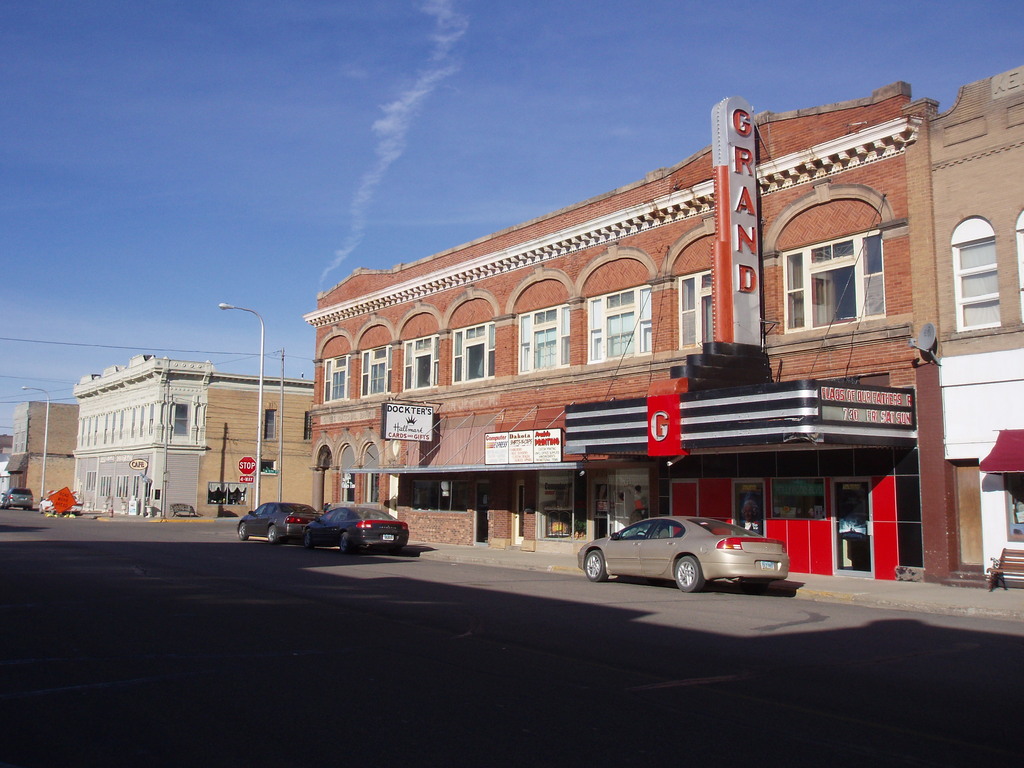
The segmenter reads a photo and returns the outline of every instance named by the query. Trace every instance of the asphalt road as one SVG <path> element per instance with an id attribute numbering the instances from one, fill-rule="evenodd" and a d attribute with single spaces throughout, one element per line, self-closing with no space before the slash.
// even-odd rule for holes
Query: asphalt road
<path id="1" fill-rule="evenodd" d="M 531 572 L 401 557 L 358 556 L 236 540 L 227 524 L 185 525 L 49 518 L 14 510 L 0 513 L 0 766 L 426 766 L 618 765 L 963 766 L 1018 759 L 1022 740 L 1012 704 L 994 707 L 995 696 L 1013 702 L 1024 684 L 1024 629 L 1013 622 L 914 614 L 719 591 L 694 595 L 638 582 L 590 584 L 581 575 Z"/>

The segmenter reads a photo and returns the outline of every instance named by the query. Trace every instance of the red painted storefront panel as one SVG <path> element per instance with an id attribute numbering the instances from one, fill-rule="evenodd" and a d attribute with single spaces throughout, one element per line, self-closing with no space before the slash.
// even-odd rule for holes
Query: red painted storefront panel
<path id="1" fill-rule="evenodd" d="M 787 547 L 790 557 L 790 566 L 791 572 L 800 573 L 809 573 L 811 565 L 811 542 L 809 532 L 810 520 L 794 520 L 785 520 L 787 532 Z"/>
<path id="2" fill-rule="evenodd" d="M 896 499 L 896 482 L 894 476 L 872 477 L 871 506 L 873 525 L 872 537 L 873 549 L 873 563 L 874 577 L 879 580 L 896 580 L 895 569 L 899 562 L 899 554 Z"/>
<path id="3" fill-rule="evenodd" d="M 832 575 L 834 571 L 834 559 L 832 542 L 833 524 L 832 519 L 809 521 L 809 542 L 811 563 L 809 572 L 822 575 Z"/>
<path id="4" fill-rule="evenodd" d="M 873 522 L 896 522 L 897 518 L 896 509 L 896 484 L 894 476 L 871 477 L 871 514 Z"/>
<path id="5" fill-rule="evenodd" d="M 696 482 L 677 482 L 672 482 L 672 489 L 671 514 L 679 516 L 682 515 L 698 515 L 699 511 L 697 493 L 698 486 Z"/>
<path id="6" fill-rule="evenodd" d="M 701 479 L 700 484 L 700 515 L 715 518 L 728 521 L 732 521 L 732 480 L 728 478 L 716 478 L 712 479 Z"/>

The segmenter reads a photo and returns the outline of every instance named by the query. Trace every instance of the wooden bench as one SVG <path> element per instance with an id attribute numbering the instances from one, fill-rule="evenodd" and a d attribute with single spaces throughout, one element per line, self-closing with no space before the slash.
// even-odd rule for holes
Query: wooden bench
<path id="1" fill-rule="evenodd" d="M 1024 581 L 1024 550 L 1016 550 L 1004 548 L 999 559 L 993 559 L 993 565 L 988 569 L 989 579 L 989 591 L 993 591 L 996 587 L 1001 585 L 1003 589 L 1007 590 L 1007 579 Z M 1020 586 L 1024 586 L 1023 582 Z"/>

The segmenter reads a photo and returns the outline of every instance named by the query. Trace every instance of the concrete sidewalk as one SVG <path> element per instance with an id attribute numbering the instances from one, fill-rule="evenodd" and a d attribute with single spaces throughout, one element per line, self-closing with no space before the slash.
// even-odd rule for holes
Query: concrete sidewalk
<path id="1" fill-rule="evenodd" d="M 867 578 L 791 573 L 788 580 L 774 583 L 771 592 L 777 595 L 790 595 L 798 599 L 868 605 L 875 607 L 940 614 L 1024 621 L 1024 589 L 1014 588 L 989 592 L 987 588 L 959 587 L 917 582 L 882 581 Z M 492 548 L 485 546 L 465 546 L 424 542 L 410 542 L 409 549 L 423 559 L 536 571 L 565 573 L 583 578 L 574 555 Z M 235 526 L 239 518 L 181 518 L 157 519 L 134 516 L 117 515 L 112 518 L 87 512 L 86 517 L 94 517 L 99 520 L 172 524 L 210 524 Z M 727 582 L 719 587 L 724 590 L 733 589 Z"/>
<path id="2" fill-rule="evenodd" d="M 950 615 L 959 615 L 1020 621 L 1024 620 L 1024 589 L 997 590 L 990 593 L 986 588 L 957 587 L 917 582 L 882 581 L 865 578 L 791 573 L 786 581 L 776 582 L 770 591 L 774 594 L 789 594 L 798 599 L 866 605 L 876 607 Z M 572 574 L 584 578 L 574 556 L 508 549 L 504 550 L 480 546 L 464 546 L 418 542 L 409 544 L 425 559 Z M 723 583 L 721 589 L 732 589 L 731 585 Z"/>

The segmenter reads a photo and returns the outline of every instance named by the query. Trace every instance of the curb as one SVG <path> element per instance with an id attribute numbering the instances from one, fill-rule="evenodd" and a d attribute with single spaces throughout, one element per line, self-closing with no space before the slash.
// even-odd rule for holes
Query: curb
<path id="1" fill-rule="evenodd" d="M 797 598 L 817 602 L 841 603 L 854 605 L 869 606 L 883 609 L 951 616 L 1016 621 L 1024 621 L 1024 610 L 1011 610 L 978 606 L 967 606 L 903 600 L 881 597 L 875 597 L 865 594 L 857 594 L 814 589 L 800 588 L 793 594 Z"/>
<path id="2" fill-rule="evenodd" d="M 1012 621 L 1024 621 L 1024 605 L 1000 608 L 925 599 L 916 600 L 898 596 L 872 594 L 868 592 L 825 589 L 819 584 L 811 588 L 806 585 L 786 591 L 787 595 L 801 600 L 839 604 L 869 606 L 876 608 L 926 614 Z M 574 565 L 541 561 L 535 562 L 490 555 L 486 550 L 447 551 L 430 548 L 432 544 L 425 542 L 410 542 L 411 546 L 424 546 L 417 556 L 427 560 L 457 564 L 479 565 L 526 571 L 582 576 L 581 571 Z M 214 523 L 233 525 L 238 518 L 199 517 L 195 518 L 148 518 L 137 516 L 86 514 L 78 517 L 110 522 L 191 524 L 196 523 L 207 525 Z"/>
<path id="3" fill-rule="evenodd" d="M 512 569 L 539 572 L 580 573 L 579 568 L 555 564 L 533 564 L 511 561 L 505 561 L 497 558 L 459 554 L 449 554 L 434 550 L 419 553 L 419 558 L 456 564 L 467 564 L 502 567 Z"/>

